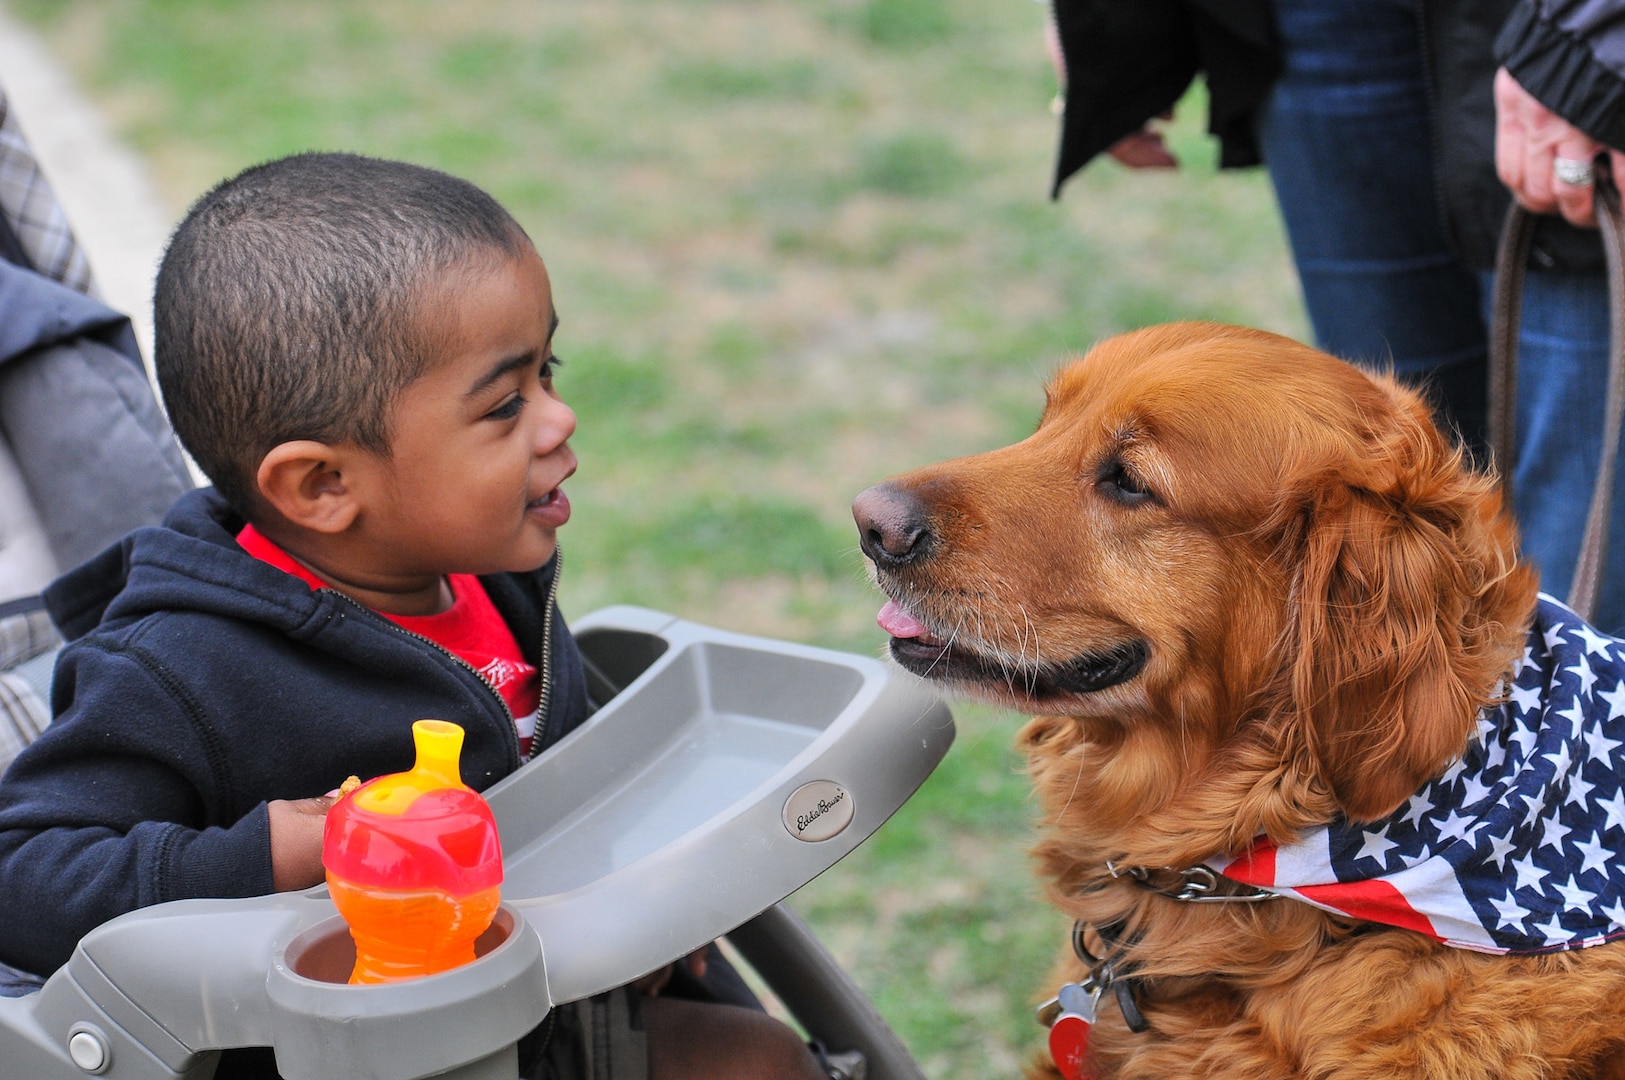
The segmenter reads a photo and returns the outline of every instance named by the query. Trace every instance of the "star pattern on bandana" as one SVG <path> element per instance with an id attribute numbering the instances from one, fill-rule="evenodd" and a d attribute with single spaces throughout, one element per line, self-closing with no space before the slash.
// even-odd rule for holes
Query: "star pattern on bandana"
<path id="1" fill-rule="evenodd" d="M 1329 835 L 1331 867 L 1340 883 L 1391 877 L 1434 859 L 1459 882 L 1459 890 L 1414 889 L 1405 900 L 1425 914 L 1435 891 L 1450 894 L 1450 918 L 1479 922 L 1490 938 L 1476 946 L 1511 952 L 1539 952 L 1582 947 L 1625 934 L 1625 859 L 1615 857 L 1625 846 L 1625 642 L 1599 633 L 1554 599 L 1541 596 L 1528 647 L 1504 688 L 1503 700 L 1483 710 L 1465 754 L 1391 816 L 1378 823 L 1333 825 Z"/>

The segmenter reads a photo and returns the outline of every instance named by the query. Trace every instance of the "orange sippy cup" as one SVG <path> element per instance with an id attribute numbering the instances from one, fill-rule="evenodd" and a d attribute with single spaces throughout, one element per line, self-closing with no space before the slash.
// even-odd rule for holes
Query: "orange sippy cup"
<path id="1" fill-rule="evenodd" d="M 323 859 L 329 891 L 356 944 L 356 962 L 349 983 L 383 983 L 444 971 L 474 960 L 474 940 L 488 927 L 498 907 L 503 874 L 499 838 L 493 815 L 482 797 L 460 781 L 459 760 L 464 734 L 462 727 L 443 720 L 419 720 L 412 725 L 417 761 L 410 771 L 377 777 L 336 802 L 325 817 Z"/>

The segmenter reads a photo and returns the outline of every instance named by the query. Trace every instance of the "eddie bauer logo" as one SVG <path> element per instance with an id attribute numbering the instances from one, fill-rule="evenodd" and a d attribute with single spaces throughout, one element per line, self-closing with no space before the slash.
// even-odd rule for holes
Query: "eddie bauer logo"
<path id="1" fill-rule="evenodd" d="M 852 822 L 854 814 L 853 800 L 849 793 L 834 781 L 816 780 L 803 785 L 790 795 L 784 803 L 782 817 L 785 828 L 796 838 L 808 842 L 822 841 L 837 835 Z"/>

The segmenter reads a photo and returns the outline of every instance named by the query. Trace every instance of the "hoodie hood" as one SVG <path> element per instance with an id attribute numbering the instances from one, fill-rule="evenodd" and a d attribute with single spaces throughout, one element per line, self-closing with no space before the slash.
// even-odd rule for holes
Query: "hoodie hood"
<path id="1" fill-rule="evenodd" d="M 213 488 L 189 492 L 176 503 L 159 527 L 140 528 L 49 585 L 43 595 L 47 610 L 65 638 L 72 642 L 103 623 L 114 626 L 160 611 L 189 610 L 265 622 L 291 634 L 323 608 L 322 596 L 288 575 L 246 554 L 234 538 L 245 523 Z"/>

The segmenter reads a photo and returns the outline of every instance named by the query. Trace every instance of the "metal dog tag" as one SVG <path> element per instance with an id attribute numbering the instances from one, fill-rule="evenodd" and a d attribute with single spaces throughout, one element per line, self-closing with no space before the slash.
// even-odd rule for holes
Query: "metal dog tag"
<path id="1" fill-rule="evenodd" d="M 1097 1015 L 1098 1001 L 1102 992 L 1100 986 L 1069 983 L 1062 986 L 1053 1004 L 1061 1010 L 1050 1027 L 1048 1041 L 1053 1062 L 1065 1080 L 1085 1080 L 1089 1077 L 1086 1061 L 1092 1027 Z"/>

